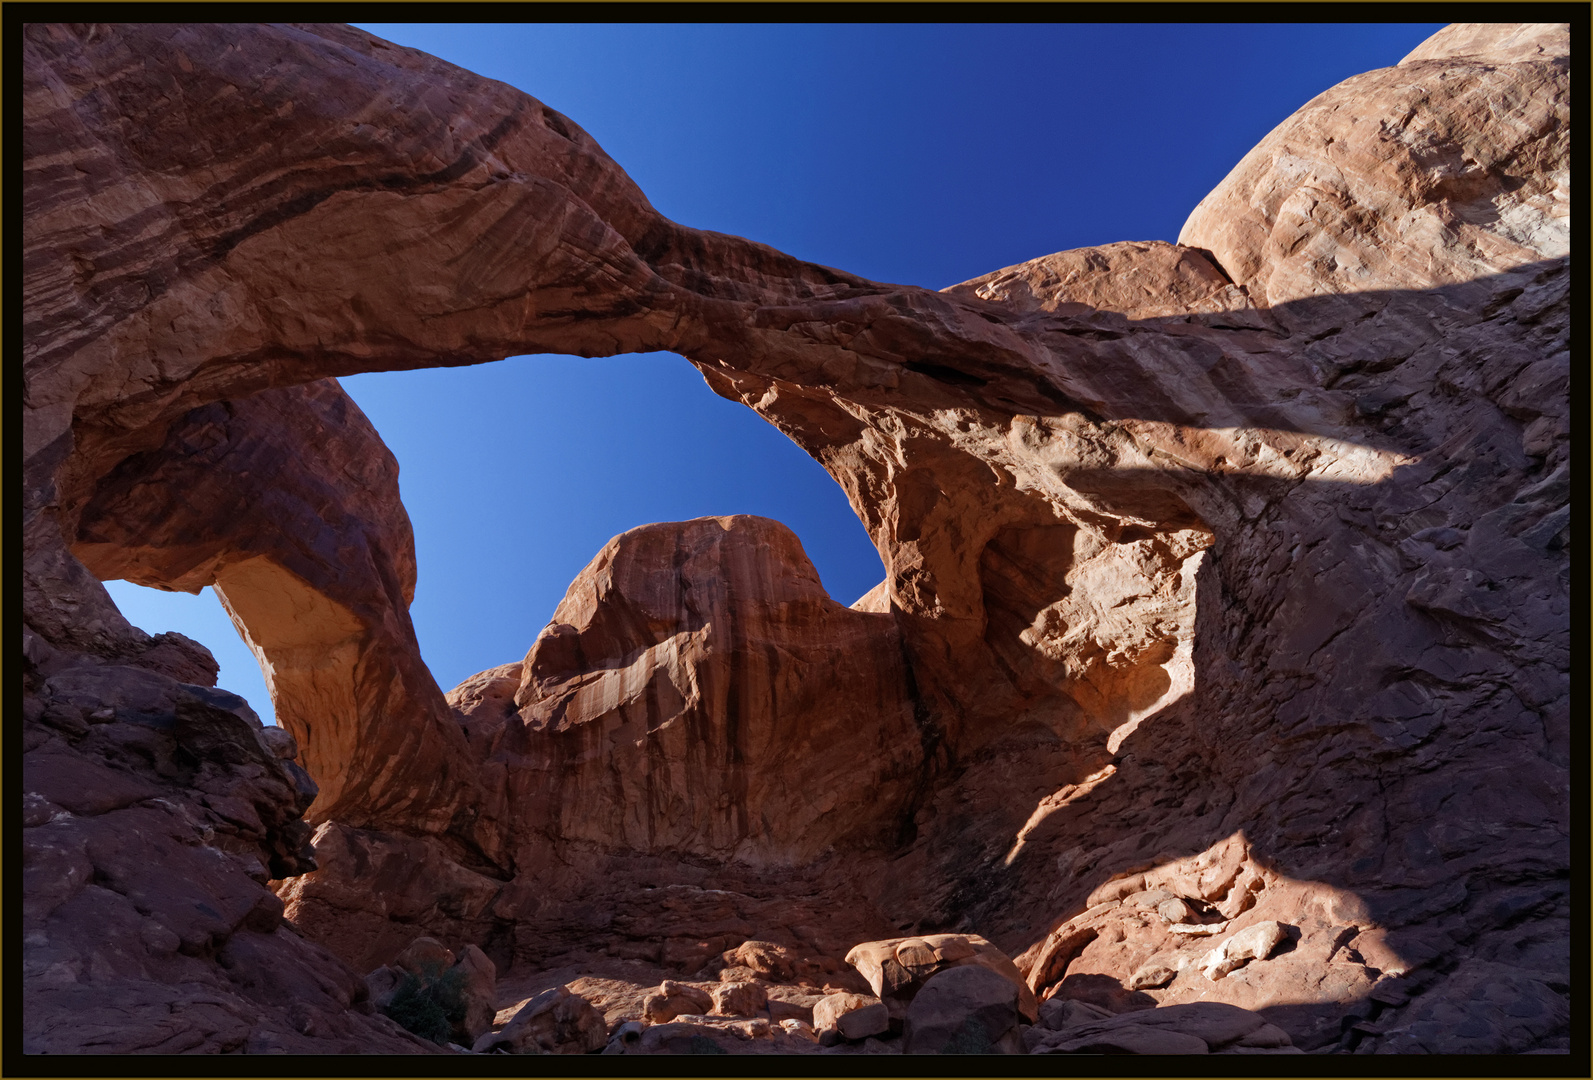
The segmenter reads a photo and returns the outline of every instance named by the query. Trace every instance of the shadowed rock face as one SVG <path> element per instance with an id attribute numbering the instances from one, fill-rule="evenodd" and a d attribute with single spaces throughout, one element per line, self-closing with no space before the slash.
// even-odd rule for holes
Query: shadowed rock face
<path id="1" fill-rule="evenodd" d="M 1206 999 L 1260 1009 L 1304 1047 L 1446 1051 L 1526 1049 L 1563 1033 L 1569 980 L 1568 31 L 1563 27 L 1449 27 L 1405 60 L 1329 89 L 1272 132 L 1195 211 L 1176 245 L 1132 242 L 1051 255 L 937 293 L 876 283 L 667 221 L 577 125 L 517 91 L 346 27 L 30 26 L 25 36 L 25 562 L 30 758 L 85 739 L 46 682 L 78 667 L 135 682 L 143 671 L 190 682 L 205 659 L 126 625 L 97 581 L 115 576 L 176 589 L 215 584 L 268 672 L 278 715 L 316 781 L 317 868 L 278 887 L 301 931 L 366 968 L 389 959 L 421 928 L 533 965 L 576 945 L 685 969 L 749 936 L 784 936 L 839 955 L 857 941 L 947 929 L 976 930 L 1015 957 L 1035 993 L 1123 1009 Z M 599 552 L 521 664 L 488 670 L 444 697 L 421 663 L 406 612 L 416 570 L 390 454 L 330 377 L 548 351 L 591 355 L 673 349 L 812 453 L 841 484 L 883 556 L 887 578 L 851 611 L 829 601 L 789 531 L 755 517 L 633 529 Z M 28 996 L 29 1039 L 176 979 L 30 962 L 30 980 L 81 970 L 67 997 Z M 1285 942 L 1218 981 L 1200 974 L 1213 946 L 1275 920 Z M 38 879 L 68 899 L 99 887 L 52 869 Z M 88 958 L 97 941 L 69 919 L 50 934 Z"/>
<path id="2" fill-rule="evenodd" d="M 411 527 L 398 496 L 398 466 L 365 417 L 331 379 L 196 408 L 166 428 L 160 446 L 129 456 L 101 480 L 81 513 L 73 552 L 97 577 L 194 592 L 212 584 L 259 660 L 274 698 L 299 742 L 299 759 L 321 785 L 311 816 L 387 823 L 441 833 L 480 802 L 460 731 L 419 655 L 407 610 L 414 593 L 416 571 Z M 313 446 L 318 467 L 304 469 L 304 452 Z M 454 829 L 469 840 L 477 830 Z"/>

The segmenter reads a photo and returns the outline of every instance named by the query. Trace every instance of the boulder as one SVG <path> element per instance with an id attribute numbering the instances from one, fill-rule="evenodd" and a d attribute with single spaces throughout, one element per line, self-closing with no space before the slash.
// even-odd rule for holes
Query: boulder
<path id="1" fill-rule="evenodd" d="M 812 1024 L 798 1018 L 785 1018 L 777 1021 L 781 1029 L 790 1036 L 816 1042 L 819 1036 Z"/>
<path id="2" fill-rule="evenodd" d="M 1011 959 L 983 937 L 966 934 L 937 934 L 920 937 L 898 938 L 861 943 L 848 952 L 846 959 L 868 981 L 876 996 L 888 1003 L 893 1000 L 904 1003 L 912 998 L 924 981 L 936 973 L 949 968 L 972 965 L 986 968 L 1013 983 L 1016 988 L 1020 1012 L 1031 1024 L 1037 1016 L 1038 1002 Z"/>
<path id="3" fill-rule="evenodd" d="M 1159 955 L 1151 958 L 1135 969 L 1123 984 L 1130 990 L 1141 990 L 1161 988 L 1174 980 L 1181 969 L 1178 965 L 1178 957 Z"/>
<path id="4" fill-rule="evenodd" d="M 1052 1000 L 1071 1000 L 1089 1005 L 1114 1015 L 1138 1011 L 1155 1007 L 1158 1001 L 1146 991 L 1129 989 L 1118 975 L 1097 971 L 1079 971 L 1070 973 L 1052 990 Z"/>
<path id="5" fill-rule="evenodd" d="M 479 1036 L 471 1048 L 476 1053 L 549 1054 L 582 1054 L 602 1051 L 610 1040 L 603 1015 L 587 1000 L 562 986 L 549 989 L 528 1001 L 500 1031 Z"/>
<path id="6" fill-rule="evenodd" d="M 260 741 L 276 758 L 287 760 L 292 760 L 298 757 L 298 742 L 289 731 L 279 726 L 267 726 L 259 732 Z"/>
<path id="7" fill-rule="evenodd" d="M 1198 916 L 1196 912 L 1185 899 L 1175 897 L 1160 902 L 1156 908 L 1157 913 L 1165 922 L 1178 924 L 1197 922 Z"/>
<path id="8" fill-rule="evenodd" d="M 1257 923 L 1235 934 L 1205 956 L 1201 964 L 1202 971 L 1208 979 L 1215 981 L 1253 960 L 1265 960 L 1286 937 L 1285 928 L 1274 919 Z"/>
<path id="9" fill-rule="evenodd" d="M 455 954 L 434 938 L 423 936 L 415 939 L 393 960 L 393 966 L 417 976 L 434 978 L 453 966 L 456 961 Z"/>
<path id="10" fill-rule="evenodd" d="M 1292 1041 L 1288 1033 L 1274 1024 L 1266 1023 L 1236 1040 L 1217 1052 L 1222 1053 L 1242 1052 L 1252 1050 L 1279 1050 L 1292 1047 Z"/>
<path id="11" fill-rule="evenodd" d="M 336 821 L 321 822 L 311 838 L 320 863 L 316 870 L 281 881 L 276 888 L 290 916 L 323 944 L 364 970 L 390 961 L 414 942 L 417 924 L 431 927 L 428 936 L 438 941 L 487 941 L 494 924 L 493 905 L 502 899 L 504 882 L 458 862 L 442 838 L 351 827 Z M 451 967 L 450 950 L 433 951 L 427 962 Z"/>
<path id="12" fill-rule="evenodd" d="M 846 1039 L 857 1040 L 884 1033 L 890 1028 L 890 1018 L 887 1008 L 878 998 L 858 994 L 840 993 L 826 996 L 813 1007 L 813 1026 L 821 1038 L 828 1032 L 835 1032 Z"/>
<path id="13" fill-rule="evenodd" d="M 750 940 L 737 947 L 731 959 L 731 966 L 743 967 L 752 971 L 756 977 L 772 982 L 787 982 L 793 978 L 801 962 L 800 956 L 788 948 L 768 942 Z"/>
<path id="14" fill-rule="evenodd" d="M 1236 1042 L 1269 1026 L 1264 1017 L 1254 1012 L 1219 1002 L 1196 1002 L 1187 1004 L 1162 1007 L 1103 1022 L 1102 1027 L 1136 1025 L 1177 1031 L 1200 1038 L 1214 1049 Z"/>
<path id="15" fill-rule="evenodd" d="M 714 1000 L 708 992 L 690 985 L 666 980 L 651 994 L 643 1000 L 643 1015 L 649 1024 L 665 1023 L 681 1015 L 699 1015 L 709 1013 L 714 1007 Z"/>
<path id="16" fill-rule="evenodd" d="M 907 1008 L 903 1036 L 903 1052 L 914 1054 L 1011 1054 L 1024 1052 L 1020 1029 L 1019 992 L 1020 984 L 980 964 L 947 967 L 926 979 Z"/>
<path id="17" fill-rule="evenodd" d="M 722 982 L 710 991 L 714 1015 L 750 1017 L 767 1016 L 768 995 L 765 987 L 755 981 L 740 982 Z"/>

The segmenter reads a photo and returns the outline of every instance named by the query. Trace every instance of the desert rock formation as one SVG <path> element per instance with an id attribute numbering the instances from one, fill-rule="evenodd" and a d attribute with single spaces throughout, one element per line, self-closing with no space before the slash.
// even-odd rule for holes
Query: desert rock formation
<path id="1" fill-rule="evenodd" d="M 900 638 L 890 615 L 853 611 L 831 600 L 791 531 L 765 518 L 735 517 L 646 526 L 617 537 L 580 574 L 527 656 L 497 752 L 516 757 L 507 767 L 519 792 L 514 819 L 544 821 L 558 837 L 646 853 L 664 851 L 801 865 L 904 807 L 923 760 L 906 683 Z"/>
<path id="2" fill-rule="evenodd" d="M 420 933 L 484 950 L 507 993 L 553 994 L 520 1026 L 562 1046 L 609 1000 L 610 1050 L 823 1048 L 787 1009 L 865 989 L 840 960 L 858 943 L 976 933 L 1015 962 L 1040 1024 L 986 1032 L 1009 1048 L 1486 1052 L 1564 1048 L 1569 1020 L 1569 29 L 1455 25 L 1400 63 L 1328 89 L 1277 128 L 1196 208 L 1177 243 L 1125 243 L 1047 256 L 938 292 L 880 284 L 666 220 L 578 125 L 515 90 L 344 26 L 38 25 L 24 29 L 24 574 L 27 825 L 24 1049 L 428 1049 L 372 1011 L 360 972 L 391 962 Z M 522 662 L 488 669 L 445 696 L 421 663 L 407 612 L 417 569 L 391 457 L 334 379 L 354 372 L 474 363 L 532 351 L 593 355 L 671 349 L 812 453 L 840 484 L 881 552 L 887 578 L 852 610 L 830 601 L 788 530 L 747 516 L 643 527 L 614 539 L 582 574 Z M 115 576 L 177 590 L 214 584 L 266 670 L 285 737 L 263 734 L 198 646 L 128 626 L 98 582 Z M 646 1023 L 641 1000 L 667 977 L 762 988 L 766 1016 Z"/>
<path id="3" fill-rule="evenodd" d="M 312 780 L 292 762 L 292 737 L 263 725 L 242 699 L 209 685 L 187 682 L 144 666 L 81 662 L 28 632 L 23 748 L 23 964 L 27 1053 L 293 1053 L 426 1052 L 434 1048 L 371 1010 L 360 973 L 283 922 L 283 903 L 267 886 L 268 880 L 313 868 L 308 828 L 299 817 L 317 793 Z"/>
<path id="4" fill-rule="evenodd" d="M 261 663 L 273 699 L 291 720 L 301 761 L 321 786 L 310 816 L 361 824 L 373 820 L 439 832 L 479 806 L 464 737 L 420 657 L 407 610 L 417 581 L 412 531 L 398 495 L 398 466 L 362 413 L 331 379 L 202 406 L 165 425 L 159 444 L 126 457 L 98 482 L 79 512 L 73 554 L 98 577 L 192 592 L 213 585 Z M 319 469 L 302 469 L 304 447 L 317 450 Z M 411 718 L 398 727 L 386 721 L 392 715 Z"/>

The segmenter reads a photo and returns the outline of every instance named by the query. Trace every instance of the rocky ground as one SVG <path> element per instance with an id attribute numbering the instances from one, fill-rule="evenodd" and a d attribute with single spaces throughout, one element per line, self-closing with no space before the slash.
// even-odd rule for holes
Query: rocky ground
<path id="1" fill-rule="evenodd" d="M 689 979 L 671 978 L 658 966 L 586 955 L 534 974 L 474 979 L 471 993 L 500 1006 L 496 1012 L 469 1004 L 479 1019 L 455 1024 L 453 1052 L 529 1054 L 804 1054 L 1301 1053 L 1287 1033 L 1255 1012 L 1222 1003 L 1198 1002 L 1160 1007 L 1150 998 L 1106 1007 L 1065 992 L 1039 1002 L 1011 960 L 977 935 L 932 935 L 859 944 L 849 954 L 852 964 L 838 971 L 832 958 L 809 959 L 803 951 L 753 939 L 717 957 Z M 373 1003 L 388 1008 L 403 970 L 419 971 L 427 956 L 474 971 L 489 968 L 470 945 L 458 959 L 432 939 L 422 938 L 368 978 Z M 1276 923 L 1261 923 L 1265 933 L 1242 949 L 1225 945 L 1216 949 L 1234 969 L 1264 962 L 1287 935 Z"/>

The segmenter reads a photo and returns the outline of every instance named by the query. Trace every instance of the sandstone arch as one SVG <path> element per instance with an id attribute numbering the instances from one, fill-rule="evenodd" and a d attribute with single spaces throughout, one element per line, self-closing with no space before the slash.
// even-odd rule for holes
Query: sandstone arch
<path id="1" fill-rule="evenodd" d="M 322 786 L 311 819 L 333 817 L 359 824 L 379 821 L 432 834 L 451 833 L 457 842 L 490 852 L 497 842 L 457 725 L 421 658 L 407 612 L 416 582 L 412 532 L 398 495 L 397 466 L 369 423 L 333 380 L 194 409 L 163 428 L 159 445 L 127 457 L 97 484 L 79 509 L 75 553 L 97 576 L 192 592 L 213 584 L 267 676 L 281 724 L 299 740 L 301 762 Z"/>
<path id="2" fill-rule="evenodd" d="M 1404 62 L 1321 94 L 1264 141 L 1195 212 L 1178 245 L 1132 244 L 1051 256 L 937 293 L 883 285 L 666 221 L 581 129 L 517 92 L 341 26 L 259 29 L 260 50 L 233 50 L 218 27 L 26 27 L 25 592 L 31 724 L 76 730 L 56 675 L 76 664 L 159 667 L 94 579 L 117 571 L 164 584 L 216 579 L 268 657 L 294 638 L 269 640 L 261 584 L 306 582 L 332 642 L 358 636 L 353 717 L 337 727 L 304 726 L 308 755 L 326 730 L 348 771 L 329 786 L 325 850 L 351 853 L 289 887 L 307 925 L 362 894 L 361 864 L 434 866 L 447 889 L 403 897 L 402 918 L 482 937 L 509 926 L 508 954 L 534 960 L 549 939 L 593 943 L 619 936 L 661 958 L 720 902 L 691 893 L 668 926 L 644 927 L 635 906 L 672 873 L 711 873 L 739 896 L 725 926 L 838 908 L 847 928 L 975 926 L 1025 960 L 1039 984 L 1067 971 L 1071 913 L 1187 858 L 1225 866 L 1213 903 L 1262 896 L 1315 927 L 1301 946 L 1357 950 L 1345 994 L 1365 999 L 1375 971 L 1424 972 L 1411 1022 L 1477 983 L 1476 964 L 1558 1002 L 1570 985 L 1556 937 L 1568 923 L 1569 566 L 1568 35 L 1564 27 L 1445 30 Z M 891 841 L 797 869 L 671 863 L 581 836 L 509 850 L 504 779 L 412 656 L 402 518 L 299 461 L 260 491 L 336 491 L 320 503 L 358 519 L 363 547 L 292 558 L 296 530 L 250 533 L 246 516 L 207 536 L 149 545 L 156 524 L 128 486 L 203 459 L 204 446 L 167 444 L 265 408 L 290 429 L 337 406 L 328 378 L 356 371 L 481 362 L 531 350 L 589 355 L 656 348 L 687 355 L 719 394 L 744 402 L 810 450 L 842 485 L 883 554 L 888 578 L 866 606 L 900 634 L 905 695 L 924 768 Z M 1095 557 L 1145 578 L 1125 620 L 1079 603 L 1078 574 Z M 1345 997 L 1295 1019 L 1305 1038 L 1340 1029 Z M 386 912 L 360 912 L 360 950 L 388 948 Z M 1083 967 L 1124 962 L 1103 933 L 1076 954 Z M 1499 1045 L 1526 1047 L 1561 1023 L 1547 1006 L 1541 1023 Z M 287 108 L 301 91 L 339 106 L 328 116 Z M 1521 124 L 1494 123 L 1497 101 L 1515 102 Z M 343 120 L 362 109 L 384 119 L 381 132 Z M 1392 1028 L 1366 1037 L 1407 1049 Z"/>

